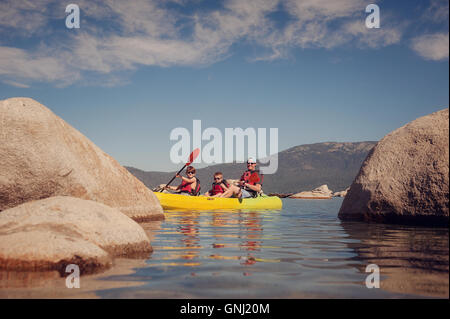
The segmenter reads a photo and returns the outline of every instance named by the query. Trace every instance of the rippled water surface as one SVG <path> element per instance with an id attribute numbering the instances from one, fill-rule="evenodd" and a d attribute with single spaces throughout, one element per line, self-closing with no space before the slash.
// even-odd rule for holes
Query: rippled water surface
<path id="1" fill-rule="evenodd" d="M 166 214 L 166 220 L 159 225 L 144 225 L 148 229 L 153 229 L 154 237 L 153 242 L 154 252 L 143 268 L 137 269 L 135 273 L 122 279 L 146 282 L 142 287 L 102 291 L 98 293 L 105 297 L 146 296 L 189 297 L 249 297 L 261 298 L 270 297 L 401 297 L 421 295 L 447 297 L 449 288 L 448 269 L 448 229 L 438 229 L 381 225 L 361 223 L 342 223 L 336 216 L 343 199 L 323 200 L 295 200 L 285 199 L 283 211 L 249 212 L 173 212 Z M 365 269 L 368 264 L 377 264 L 381 271 L 381 289 L 368 289 L 365 285 L 366 276 Z"/>
<path id="2" fill-rule="evenodd" d="M 119 261 L 116 267 L 105 273 L 85 280 L 85 292 L 87 297 L 126 298 L 164 298 L 168 297 L 231 298 L 299 298 L 306 297 L 339 298 L 449 297 L 448 229 L 443 229 L 357 223 L 343 223 L 336 216 L 343 199 L 321 200 L 299 200 L 285 199 L 283 211 L 241 212 L 167 212 L 165 221 L 142 224 L 150 235 L 154 251 L 148 260 Z M 367 274 L 365 270 L 368 264 L 377 264 L 381 272 L 381 289 L 368 289 L 365 284 Z M 8 290 L 18 296 L 23 296 L 24 288 Z"/>

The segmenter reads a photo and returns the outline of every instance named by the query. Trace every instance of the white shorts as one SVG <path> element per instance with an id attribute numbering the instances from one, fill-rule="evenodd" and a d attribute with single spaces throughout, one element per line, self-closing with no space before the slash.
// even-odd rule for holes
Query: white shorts
<path id="1" fill-rule="evenodd" d="M 241 194 L 242 194 L 241 198 L 250 198 L 254 197 L 254 195 L 248 191 L 244 189 L 241 189 Z"/>

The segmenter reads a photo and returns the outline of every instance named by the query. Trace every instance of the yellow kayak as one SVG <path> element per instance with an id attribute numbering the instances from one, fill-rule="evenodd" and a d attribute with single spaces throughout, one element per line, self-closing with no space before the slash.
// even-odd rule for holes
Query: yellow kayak
<path id="1" fill-rule="evenodd" d="M 262 196 L 254 198 L 239 199 L 237 198 L 224 198 L 200 196 L 186 196 L 182 195 L 154 192 L 164 210 L 234 210 L 238 209 L 251 210 L 280 209 L 282 208 L 282 203 L 281 199 L 275 196 Z"/>

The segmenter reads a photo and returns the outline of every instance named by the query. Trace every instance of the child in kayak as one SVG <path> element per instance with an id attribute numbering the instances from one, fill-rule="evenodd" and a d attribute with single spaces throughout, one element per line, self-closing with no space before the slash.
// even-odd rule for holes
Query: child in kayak
<path id="1" fill-rule="evenodd" d="M 214 182 L 213 182 L 211 190 L 210 190 L 204 194 L 205 196 L 214 197 L 219 197 L 225 192 L 229 190 L 230 185 L 223 179 L 223 175 L 222 172 L 216 172 L 214 175 Z"/>
<path id="2" fill-rule="evenodd" d="M 231 185 L 228 190 L 223 193 L 220 197 L 226 197 L 248 198 L 257 197 L 262 189 L 263 176 L 256 168 L 256 162 L 253 158 L 249 158 L 247 162 L 247 170 L 242 175 L 239 184 L 239 186 Z"/>
<path id="3" fill-rule="evenodd" d="M 180 185 L 178 186 L 167 186 L 164 188 L 176 191 L 181 194 L 184 195 L 196 196 L 199 194 L 200 190 L 200 183 L 199 179 L 195 176 L 196 172 L 195 168 L 191 166 L 188 166 L 186 170 L 186 177 L 180 175 L 176 175 L 176 177 L 181 179 L 182 181 Z"/>

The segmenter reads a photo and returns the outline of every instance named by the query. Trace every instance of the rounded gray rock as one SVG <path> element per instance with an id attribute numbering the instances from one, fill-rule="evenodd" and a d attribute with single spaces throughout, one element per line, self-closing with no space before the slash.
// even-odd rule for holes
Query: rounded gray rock
<path id="1" fill-rule="evenodd" d="M 116 209 L 93 201 L 64 196 L 59 196 L 36 201 L 32 201 L 0 212 L 0 268 L 4 269 L 25 270 L 44 270 L 55 269 L 60 270 L 67 264 L 74 263 L 80 266 L 81 270 L 89 272 L 93 269 L 111 266 L 112 257 L 121 256 L 132 257 L 138 256 L 147 257 L 152 250 L 148 237 L 140 225 Z"/>
<path id="2" fill-rule="evenodd" d="M 165 218 L 157 197 L 142 183 L 110 156 L 104 152 L 82 134 L 52 112 L 46 107 L 30 98 L 12 98 L 0 101 L 0 211 L 16 206 L 25 202 L 60 195 L 92 200 L 120 209 L 123 213 L 136 220 L 152 220 Z"/>
<path id="3" fill-rule="evenodd" d="M 341 220 L 362 220 L 389 223 L 448 226 L 449 216 L 449 110 L 448 108 L 415 120 L 385 136 L 371 151 L 363 163 L 343 202 L 338 215 Z"/>

